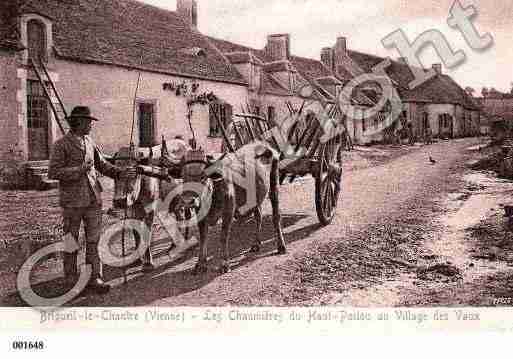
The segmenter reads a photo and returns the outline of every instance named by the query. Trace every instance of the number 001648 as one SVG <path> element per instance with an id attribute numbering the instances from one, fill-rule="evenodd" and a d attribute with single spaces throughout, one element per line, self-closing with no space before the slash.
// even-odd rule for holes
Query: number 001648
<path id="1" fill-rule="evenodd" d="M 45 348 L 44 343 L 43 341 L 13 341 L 12 344 L 12 349 L 17 350 L 42 350 Z"/>

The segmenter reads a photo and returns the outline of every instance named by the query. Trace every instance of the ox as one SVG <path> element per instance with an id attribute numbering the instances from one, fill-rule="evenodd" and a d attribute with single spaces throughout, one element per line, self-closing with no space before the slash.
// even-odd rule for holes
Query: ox
<path id="1" fill-rule="evenodd" d="M 208 228 L 222 220 L 221 240 L 223 253 L 222 258 L 221 273 L 230 271 L 229 258 L 229 241 L 234 218 L 247 218 L 253 214 L 257 226 L 255 242 L 251 249 L 254 253 L 260 251 L 262 219 L 261 205 L 268 196 L 272 205 L 273 221 L 277 237 L 277 249 L 279 254 L 287 253 L 281 226 L 281 216 L 279 208 L 278 184 L 279 180 L 279 157 L 269 144 L 259 142 L 245 146 L 235 154 L 225 155 L 218 161 L 203 155 L 192 157 L 187 155 L 194 152 L 189 149 L 184 155 L 183 149 L 173 159 L 161 153 L 160 158 L 152 158 L 153 150 L 146 161 L 150 164 L 155 164 L 162 168 L 167 168 L 173 178 L 183 178 L 183 189 L 178 197 L 167 203 L 167 198 L 171 192 L 175 192 L 178 185 L 171 177 L 169 181 L 164 181 L 144 175 L 129 181 L 115 180 L 115 191 L 114 204 L 116 208 L 133 208 L 130 212 L 132 217 L 141 220 L 151 229 L 155 213 L 151 208 L 151 203 L 159 199 L 170 206 L 164 210 L 175 214 L 178 220 L 187 220 L 198 225 L 199 233 L 199 256 L 194 274 L 204 273 L 208 270 L 207 261 Z M 152 268 L 148 242 L 143 259 L 143 268 L 148 270 Z M 186 190 L 190 184 L 198 184 L 203 188 L 201 192 Z M 115 164 L 121 167 L 132 164 L 118 160 Z M 253 181 L 242 183 L 240 179 L 248 177 L 248 172 Z M 138 247 L 141 239 L 136 237 Z M 187 215 L 195 212 L 195 216 Z"/>

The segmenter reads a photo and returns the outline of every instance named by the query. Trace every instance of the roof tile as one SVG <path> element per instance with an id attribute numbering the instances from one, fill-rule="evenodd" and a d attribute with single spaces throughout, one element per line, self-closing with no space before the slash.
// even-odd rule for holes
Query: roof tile
<path id="1" fill-rule="evenodd" d="M 103 63 L 136 68 L 176 75 L 182 75 L 218 81 L 246 84 L 242 77 L 217 49 L 203 35 L 189 27 L 176 13 L 132 0 L 85 0 L 64 2 L 61 0 L 38 0 L 30 3 L 30 9 L 24 11 L 43 12 L 54 19 L 54 45 L 59 56 L 76 61 Z M 186 55 L 183 49 L 198 48 L 205 50 L 205 56 Z M 0 11 L 7 3 L 3 0 L 0 6 Z M 0 38 L 5 38 L 8 34 L 0 32 Z"/>

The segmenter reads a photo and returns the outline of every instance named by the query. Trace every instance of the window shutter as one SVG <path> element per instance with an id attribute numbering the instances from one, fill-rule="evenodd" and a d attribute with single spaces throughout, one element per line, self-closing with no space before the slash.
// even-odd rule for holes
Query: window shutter
<path id="1" fill-rule="evenodd" d="M 218 129 L 218 125 L 216 117 L 216 113 L 218 117 L 220 115 L 216 103 L 213 103 L 209 104 L 209 135 L 212 137 L 216 137 L 219 130 Z"/>
<path id="2" fill-rule="evenodd" d="M 154 119 L 154 108 L 153 104 L 147 103 L 139 103 L 139 119 L 140 141 L 139 145 L 143 147 L 150 147 L 154 143 L 156 139 L 155 137 L 156 135 Z"/>

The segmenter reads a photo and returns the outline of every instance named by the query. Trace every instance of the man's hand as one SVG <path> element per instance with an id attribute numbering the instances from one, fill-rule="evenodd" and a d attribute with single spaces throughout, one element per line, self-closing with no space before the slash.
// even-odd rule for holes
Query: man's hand
<path id="1" fill-rule="evenodd" d="M 90 160 L 89 160 L 82 164 L 81 169 L 82 172 L 85 173 L 89 172 L 94 165 L 94 161 Z"/>

